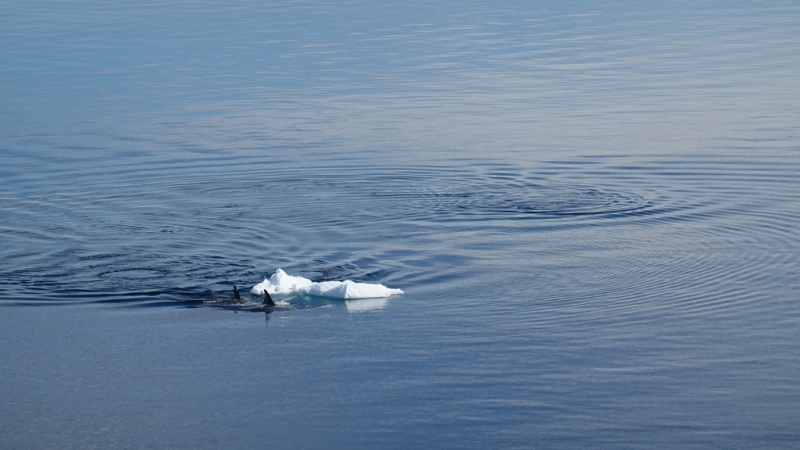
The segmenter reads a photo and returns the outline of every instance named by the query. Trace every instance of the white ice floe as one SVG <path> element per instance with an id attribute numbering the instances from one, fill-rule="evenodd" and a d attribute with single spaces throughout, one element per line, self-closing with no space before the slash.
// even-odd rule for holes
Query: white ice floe
<path id="1" fill-rule="evenodd" d="M 357 283 L 349 280 L 343 281 L 329 281 L 317 283 L 305 278 L 287 275 L 282 269 L 277 269 L 274 275 L 253 287 L 250 291 L 256 295 L 263 295 L 265 290 L 272 295 L 279 294 L 305 294 L 313 296 L 347 299 L 382 298 L 403 294 L 402 290 L 388 288 L 380 284 Z"/>

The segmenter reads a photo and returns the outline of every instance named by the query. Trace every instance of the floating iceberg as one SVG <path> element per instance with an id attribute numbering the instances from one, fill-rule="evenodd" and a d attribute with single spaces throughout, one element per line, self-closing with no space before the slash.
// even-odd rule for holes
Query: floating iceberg
<path id="1" fill-rule="evenodd" d="M 388 288 L 380 284 L 357 283 L 349 280 L 341 281 L 314 282 L 302 277 L 290 276 L 281 269 L 277 269 L 274 275 L 253 287 L 250 291 L 256 295 L 263 295 L 265 290 L 272 295 L 279 294 L 305 294 L 313 296 L 346 299 L 383 298 L 403 294 L 402 290 Z"/>

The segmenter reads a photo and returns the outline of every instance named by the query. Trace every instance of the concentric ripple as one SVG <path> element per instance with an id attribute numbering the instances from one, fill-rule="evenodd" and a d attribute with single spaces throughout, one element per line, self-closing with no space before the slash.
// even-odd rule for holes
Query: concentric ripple
<path id="1" fill-rule="evenodd" d="M 3 228 L 5 239 L 0 287 L 8 300 L 39 303 L 86 302 L 152 305 L 176 304 L 202 305 L 221 293 L 228 296 L 233 283 L 245 288 L 261 281 L 265 275 L 279 267 L 318 281 L 347 279 L 392 285 L 402 288 L 467 279 L 481 271 L 469 261 L 514 261 L 509 273 L 526 266 L 555 278 L 546 284 L 556 287 L 575 270 L 582 274 L 568 287 L 585 286 L 580 292 L 538 290 L 544 311 L 552 301 L 561 308 L 561 297 L 570 297 L 573 306 L 620 314 L 650 309 L 665 292 L 672 292 L 669 303 L 661 300 L 658 307 L 672 310 L 715 311 L 754 297 L 727 287 L 696 299 L 692 297 L 721 280 L 731 287 L 773 264 L 769 255 L 752 251 L 733 266 L 710 255 L 727 255 L 755 229 L 780 241 L 781 249 L 796 246 L 791 217 L 740 204 L 741 194 L 724 178 L 725 191 L 708 191 L 709 175 L 684 169 L 681 176 L 662 173 L 658 162 L 633 169 L 587 163 L 590 175 L 556 166 L 536 168 L 467 166 L 463 167 L 365 167 L 355 174 L 336 168 L 275 167 L 207 177 L 175 176 L 126 185 L 85 185 L 51 194 L 3 195 Z M 569 271 L 536 269 L 540 264 L 569 267 Z M 526 250 L 542 253 L 534 259 L 513 255 Z M 614 292 L 594 288 L 591 280 L 601 287 L 613 279 Z M 593 301 L 596 295 L 605 296 L 604 304 Z M 587 236 L 581 229 L 588 226 L 594 230 Z"/>
<path id="2" fill-rule="evenodd" d="M 453 194 L 432 194 L 432 200 L 438 208 L 467 211 L 471 214 L 480 213 L 500 218 L 533 216 L 548 217 L 593 216 L 609 216 L 621 214 L 632 214 L 650 207 L 652 203 L 639 195 L 625 192 L 611 191 L 590 186 L 572 185 L 546 185 L 500 186 L 494 185 L 471 193 Z"/>

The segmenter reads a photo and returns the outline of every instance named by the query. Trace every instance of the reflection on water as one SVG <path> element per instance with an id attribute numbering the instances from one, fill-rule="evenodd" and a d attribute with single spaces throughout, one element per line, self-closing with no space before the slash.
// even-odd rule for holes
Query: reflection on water
<path id="1" fill-rule="evenodd" d="M 389 299 L 385 298 L 376 298 L 374 299 L 369 299 L 347 300 L 344 302 L 348 312 L 354 313 L 366 311 L 382 309 L 388 304 Z"/>

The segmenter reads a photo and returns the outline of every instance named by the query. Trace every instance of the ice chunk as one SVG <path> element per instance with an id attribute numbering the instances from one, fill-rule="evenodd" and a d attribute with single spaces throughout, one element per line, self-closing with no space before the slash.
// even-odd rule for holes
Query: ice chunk
<path id="1" fill-rule="evenodd" d="M 278 269 L 273 276 L 254 286 L 250 291 L 256 295 L 263 295 L 264 289 L 271 294 L 305 294 L 314 296 L 344 299 L 381 298 L 403 294 L 401 289 L 391 289 L 379 284 L 357 283 L 349 280 L 343 281 L 329 281 L 316 283 L 302 277 L 289 276 L 282 269 Z"/>
<path id="2" fill-rule="evenodd" d="M 266 279 L 252 288 L 251 293 L 262 296 L 265 289 L 271 294 L 289 294 L 298 293 L 303 289 L 307 288 L 315 284 L 311 280 L 301 277 L 296 277 L 288 275 L 281 269 L 277 269 L 274 275 L 267 280 Z"/>

